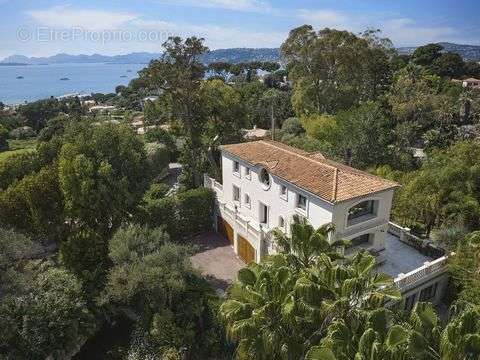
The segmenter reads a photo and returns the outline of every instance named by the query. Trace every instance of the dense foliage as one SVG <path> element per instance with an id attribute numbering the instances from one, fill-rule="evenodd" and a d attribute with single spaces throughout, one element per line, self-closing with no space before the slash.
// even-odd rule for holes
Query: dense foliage
<path id="1" fill-rule="evenodd" d="M 410 56 L 396 54 L 390 41 L 374 30 L 358 34 L 332 29 L 317 30 L 305 25 L 292 30 L 280 49 L 283 64 L 268 61 L 202 62 L 209 55 L 203 39 L 173 37 L 163 44 L 165 51 L 126 86 L 118 86 L 113 94 L 92 94 L 86 101 L 116 107 L 112 112 L 92 112 L 83 98 L 45 99 L 12 109 L 0 103 L 0 358 L 58 358 L 71 355 L 102 326 L 122 323 L 127 341 L 106 350 L 105 359 L 185 359 L 230 358 L 247 359 L 390 360 L 478 359 L 480 351 L 479 269 L 480 193 L 480 93 L 451 80 L 480 75 L 480 65 L 464 60 L 435 43 L 420 47 Z M 280 253 L 240 271 L 222 303 L 210 285 L 193 268 L 189 259 L 193 252 L 192 236 L 211 230 L 215 193 L 202 187 L 204 172 L 220 180 L 219 145 L 243 141 L 243 129 L 257 126 L 269 130 L 274 123 L 275 139 L 399 182 L 394 201 L 393 220 L 457 253 L 449 258 L 452 281 L 449 301 L 454 304 L 442 322 L 430 304 L 418 303 L 409 315 L 391 306 L 400 297 L 390 277 L 373 272 L 375 260 L 365 252 L 344 259 L 341 249 L 346 242 L 328 243 L 332 226 L 315 229 L 304 219 L 295 218 L 288 235 L 277 229 L 271 232 Z M 178 180 L 168 166 L 173 160 L 182 163 Z"/>

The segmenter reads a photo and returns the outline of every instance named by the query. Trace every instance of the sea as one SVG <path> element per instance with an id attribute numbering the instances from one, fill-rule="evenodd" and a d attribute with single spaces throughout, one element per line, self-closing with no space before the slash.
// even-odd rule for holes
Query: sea
<path id="1" fill-rule="evenodd" d="M 148 64 L 140 64 L 85 63 L 73 64 L 61 64 L 0 66 L 0 102 L 11 105 L 24 103 L 51 97 L 58 97 L 71 94 L 110 93 L 115 91 L 117 85 L 127 85 L 129 81 L 138 76 L 138 72 Z"/>

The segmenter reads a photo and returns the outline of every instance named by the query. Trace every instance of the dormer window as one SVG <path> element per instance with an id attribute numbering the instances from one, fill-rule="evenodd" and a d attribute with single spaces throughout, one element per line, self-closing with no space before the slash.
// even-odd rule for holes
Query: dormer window
<path id="1" fill-rule="evenodd" d="M 261 169 L 260 174 L 260 181 L 263 185 L 264 189 L 266 189 L 267 190 L 270 186 L 271 182 L 270 180 L 270 176 L 266 170 L 267 169 Z"/>

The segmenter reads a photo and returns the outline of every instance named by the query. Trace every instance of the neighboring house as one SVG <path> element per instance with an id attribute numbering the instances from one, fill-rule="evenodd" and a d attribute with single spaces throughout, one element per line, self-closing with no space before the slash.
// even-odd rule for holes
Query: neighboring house
<path id="1" fill-rule="evenodd" d="M 250 141 L 255 140 L 259 140 L 267 137 L 269 133 L 269 130 L 259 128 L 258 129 L 256 125 L 251 129 L 242 129 L 244 139 Z"/>
<path id="2" fill-rule="evenodd" d="M 389 233 L 392 226 L 389 221 L 394 191 L 398 184 L 327 159 L 319 153 L 309 153 L 278 142 L 264 140 L 221 146 L 222 172 L 222 184 L 205 176 L 205 185 L 215 190 L 217 197 L 217 203 L 214 222 L 215 228 L 227 238 L 240 258 L 247 263 L 254 261 L 259 262 L 264 256 L 277 252 L 269 231 L 277 227 L 288 234 L 293 215 L 298 215 L 307 219 L 311 225 L 317 228 L 325 224 L 333 224 L 335 229 L 330 235 L 331 241 L 338 239 L 350 240 L 351 246 L 346 252 L 347 257 L 361 249 L 365 249 L 375 256 L 378 264 L 378 271 L 385 272 L 394 277 L 402 276 L 402 283 L 407 284 L 409 295 L 412 289 L 404 274 L 410 273 L 433 259 L 423 255 L 403 242 L 398 234 L 393 235 Z"/>
<path id="3" fill-rule="evenodd" d="M 117 109 L 116 106 L 110 105 L 94 105 L 96 106 L 92 106 L 89 108 L 89 112 L 93 113 L 97 113 L 106 114 L 110 113 L 116 110 Z"/>
<path id="4" fill-rule="evenodd" d="M 478 79 L 473 78 L 470 78 L 462 80 L 455 79 L 451 80 L 454 82 L 459 83 L 465 88 L 467 88 L 480 89 L 480 80 Z"/>

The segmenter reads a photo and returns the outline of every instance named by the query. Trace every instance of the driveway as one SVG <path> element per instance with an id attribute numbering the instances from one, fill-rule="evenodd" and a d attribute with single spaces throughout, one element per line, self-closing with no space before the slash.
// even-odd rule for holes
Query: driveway
<path id="1" fill-rule="evenodd" d="M 200 246 L 200 250 L 190 258 L 193 264 L 212 284 L 216 288 L 220 294 L 223 294 L 228 286 L 235 280 L 239 270 L 246 266 L 237 256 L 228 241 L 215 232 L 208 232 L 193 239 L 193 243 Z"/>

